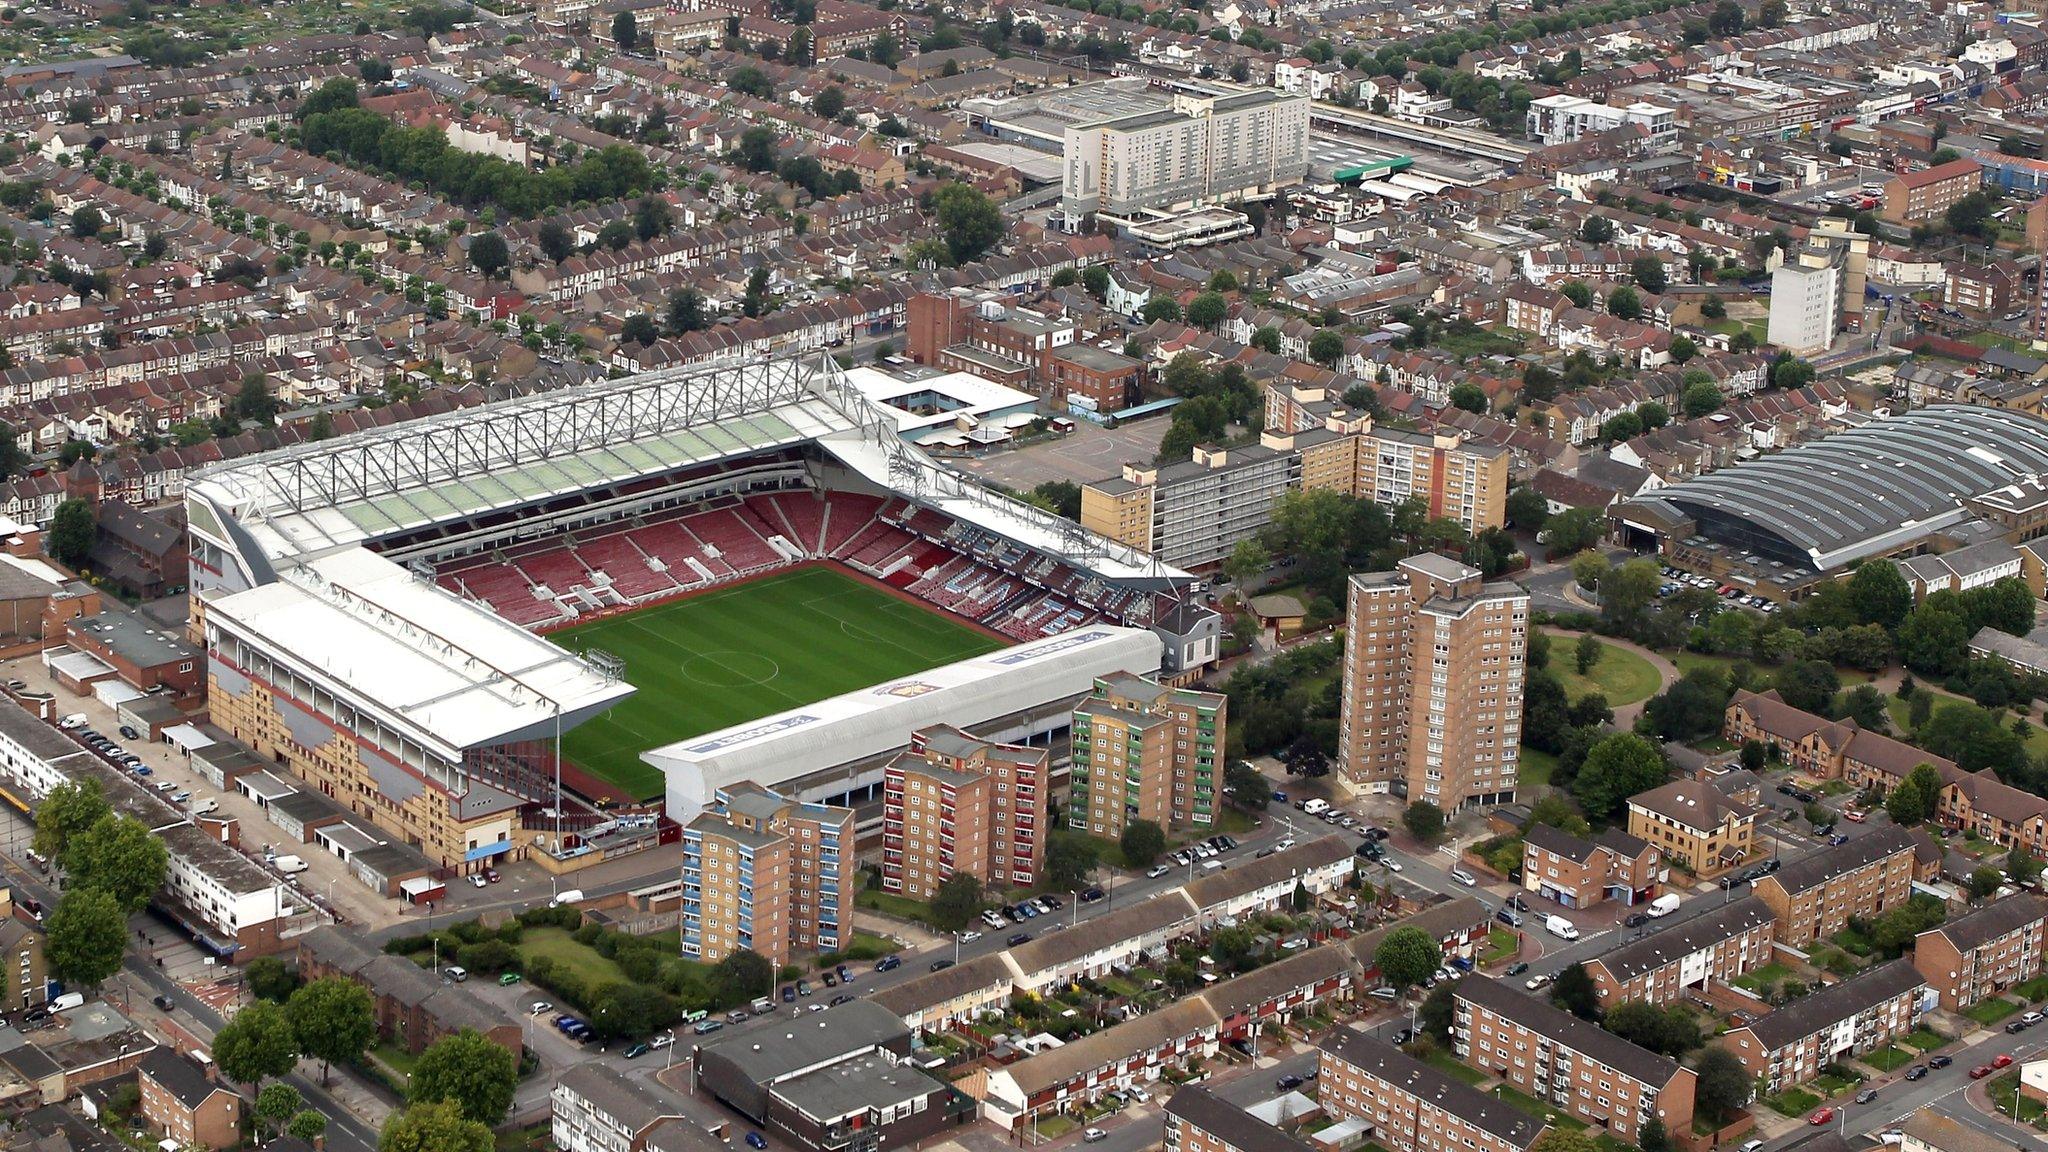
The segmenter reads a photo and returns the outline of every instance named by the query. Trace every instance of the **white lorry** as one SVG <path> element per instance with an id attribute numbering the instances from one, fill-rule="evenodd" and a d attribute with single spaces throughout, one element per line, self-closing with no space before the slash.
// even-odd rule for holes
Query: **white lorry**
<path id="1" fill-rule="evenodd" d="M 1659 918 L 1670 914 L 1680 908 L 1681 898 L 1676 894 L 1667 893 L 1658 897 L 1651 902 L 1646 910 L 1648 916 L 1652 918 Z"/>

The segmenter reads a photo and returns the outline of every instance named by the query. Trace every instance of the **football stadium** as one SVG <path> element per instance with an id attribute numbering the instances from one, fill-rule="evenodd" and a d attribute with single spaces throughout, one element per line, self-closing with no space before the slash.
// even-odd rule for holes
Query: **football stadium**
<path id="1" fill-rule="evenodd" d="M 851 386 L 830 359 L 787 359 L 695 366 L 503 401 L 244 459 L 196 474 L 187 483 L 194 616 L 207 641 L 213 721 L 256 752 L 448 864 L 477 866 L 526 843 L 561 858 L 596 851 L 655 812 L 686 822 L 717 788 L 746 778 L 812 799 L 864 805 L 879 793 L 879 759 L 925 723 L 995 726 L 1009 736 L 1045 736 L 1057 707 L 1110 671 L 1179 674 L 1214 660 L 1220 625 L 1185 574 L 942 468 L 897 435 L 895 418 Z"/>

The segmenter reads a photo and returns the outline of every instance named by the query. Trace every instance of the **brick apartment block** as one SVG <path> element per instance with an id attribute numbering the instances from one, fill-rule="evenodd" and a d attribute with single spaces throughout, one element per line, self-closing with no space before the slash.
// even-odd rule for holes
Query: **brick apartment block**
<path id="1" fill-rule="evenodd" d="M 1790 864 L 1752 884 L 1752 893 L 1770 909 L 1777 922 L 1777 940 L 1801 948 L 1846 927 L 1851 917 L 1871 918 L 1908 902 L 1914 871 L 1914 841 L 1905 829 L 1889 825 Z"/>
<path id="2" fill-rule="evenodd" d="M 1748 1025 L 1726 1033 L 1722 1042 L 1741 1060 L 1752 1078 L 1763 1077 L 1763 1091 L 1771 1094 L 1812 1079 L 1833 1062 L 1879 1049 L 1912 1029 L 1918 1017 L 1919 1000 L 1928 986 L 1911 961 L 1901 958 L 1873 968 L 1771 1012 Z"/>
<path id="3" fill-rule="evenodd" d="M 1439 1152 L 1446 1149 L 1464 1149 L 1470 1152 L 1526 1152 L 1546 1127 L 1541 1121 L 1373 1037 L 1348 1029 L 1337 1029 L 1339 1035 L 1319 1045 L 1318 1098 L 1325 1111 L 1339 1120 L 1359 1119 L 1372 1126 L 1371 1139 L 1390 1152 Z"/>
<path id="4" fill-rule="evenodd" d="M 1959 1013 L 1988 997 L 2042 974 L 2048 950 L 2048 899 L 2023 893 L 1998 901 L 1917 936 L 1911 957 L 1917 971 L 1939 995 L 1942 1008 Z"/>
<path id="5" fill-rule="evenodd" d="M 1645 1049 L 1501 981 L 1475 974 L 1456 983 L 1454 1033 L 1458 1054 L 1471 1067 L 1500 1077 L 1524 1092 L 1618 1138 L 1624 1144 L 1638 1143 L 1642 1126 L 1657 1116 L 1667 1132 L 1691 1129 L 1697 1076 L 1670 1058 Z"/>
<path id="6" fill-rule="evenodd" d="M 1713 981 L 1726 983 L 1771 961 L 1775 920 L 1767 907 L 1753 897 L 1745 897 L 1699 917 L 1611 950 L 1584 964 L 1595 983 L 1603 1009 L 1633 999 L 1662 1005 L 1680 1002 L 1689 992 Z"/>
<path id="7" fill-rule="evenodd" d="M 1584 908 L 1613 898 L 1631 906 L 1651 898 L 1661 876 L 1661 860 L 1648 843 L 1619 829 L 1606 829 L 1590 840 L 1547 825 L 1533 825 L 1526 832 L 1524 842 L 1523 888 L 1571 908 Z"/>
<path id="8" fill-rule="evenodd" d="M 1202 1088 L 1191 1086 L 1177 1090 L 1165 1106 L 1164 1152 L 1314 1152 L 1314 1147 Z"/>

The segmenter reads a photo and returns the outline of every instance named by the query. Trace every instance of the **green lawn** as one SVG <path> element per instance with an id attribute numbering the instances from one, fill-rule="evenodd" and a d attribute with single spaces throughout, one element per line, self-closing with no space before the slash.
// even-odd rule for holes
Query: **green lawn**
<path id="1" fill-rule="evenodd" d="M 1994 1026 L 2006 1018 L 2021 1010 L 2020 1005 L 2003 997 L 1993 997 L 1966 1008 L 1963 1014 L 1983 1025 Z"/>
<path id="2" fill-rule="evenodd" d="M 573 938 L 568 930 L 555 927 L 528 927 L 522 933 L 517 948 L 524 963 L 535 957 L 543 957 L 556 964 L 564 965 L 575 971 L 588 988 L 611 982 L 626 982 L 626 975 L 613 961 Z"/>
<path id="3" fill-rule="evenodd" d="M 1496 928 L 1489 933 L 1487 948 L 1481 960 L 1481 965 L 1490 965 L 1514 958 L 1519 953 L 1520 941 L 1517 933 L 1510 929 Z"/>
<path id="4" fill-rule="evenodd" d="M 808 567 L 553 633 L 550 638 L 575 652 L 598 648 L 624 660 L 625 678 L 640 690 L 625 702 L 569 731 L 562 740 L 568 759 L 641 799 L 661 795 L 663 774 L 638 758 L 646 750 L 1004 647 L 1001 641 L 830 568 Z"/>
<path id="5" fill-rule="evenodd" d="M 1556 755 L 1536 749 L 1524 744 L 1520 749 L 1518 779 L 1519 786 L 1532 789 L 1547 787 L 1558 761 Z"/>
<path id="6" fill-rule="evenodd" d="M 1822 1098 L 1802 1089 L 1794 1088 L 1774 1096 L 1766 1097 L 1764 1102 L 1772 1109 L 1788 1117 L 1801 1118 L 1821 1104 Z"/>
<path id="7" fill-rule="evenodd" d="M 1785 979 L 1792 975 L 1791 969 L 1773 961 L 1738 977 L 1733 981 L 1738 985 L 1753 992 L 1759 992 L 1771 983 Z"/>
<path id="8" fill-rule="evenodd" d="M 1934 1051 L 1948 1044 L 1950 1040 L 1922 1025 L 1902 1038 L 1901 1042 L 1924 1053 Z"/>
<path id="9" fill-rule="evenodd" d="M 1988 1085 L 1987 1092 L 2002 1117 L 2016 1117 L 2019 1121 L 2039 1127 L 2048 1111 L 2040 1101 L 2018 1095 L 2019 1073 L 2015 1070 L 1997 1078 Z"/>
<path id="10" fill-rule="evenodd" d="M 1646 659 L 1633 651 L 1601 641 L 1601 657 L 1583 677 L 1577 672 L 1573 649 L 1577 642 L 1575 638 L 1556 636 L 1553 640 L 1552 653 L 1549 668 L 1560 678 L 1569 699 L 1575 702 L 1588 694 L 1598 692 L 1605 697 L 1609 705 L 1617 707 L 1642 701 L 1654 694 L 1661 687 L 1661 679 L 1655 667 Z"/>
<path id="11" fill-rule="evenodd" d="M 1918 1055 L 1893 1045 L 1889 1045 L 1859 1057 L 1863 1062 L 1886 1073 L 1892 1072 L 1914 1062 Z"/>
<path id="12" fill-rule="evenodd" d="M 1451 1052 L 1440 1049 L 1432 1052 L 1425 1058 L 1425 1062 L 1452 1076 L 1469 1084 L 1475 1085 L 1487 1079 L 1486 1074 L 1463 1063 Z"/>
<path id="13" fill-rule="evenodd" d="M 860 891 L 856 899 L 856 907 L 867 908 L 898 918 L 921 923 L 926 922 L 930 914 L 929 906 L 924 902 L 878 889 Z"/>
<path id="14" fill-rule="evenodd" d="M 2036 977 L 2012 988 L 2011 993 L 2023 998 L 2031 1003 L 2048 999 L 2048 975 Z"/>

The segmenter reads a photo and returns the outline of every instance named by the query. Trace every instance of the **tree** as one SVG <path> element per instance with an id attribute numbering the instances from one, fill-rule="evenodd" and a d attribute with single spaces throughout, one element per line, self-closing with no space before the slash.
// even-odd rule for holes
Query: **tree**
<path id="1" fill-rule="evenodd" d="M 1559 972 L 1552 986 L 1551 1002 L 1582 1019 L 1597 1020 L 1599 1016 L 1598 990 L 1594 982 L 1581 963 L 1574 963 Z"/>
<path id="2" fill-rule="evenodd" d="M 70 231 L 75 238 L 95 238 L 105 226 L 104 217 L 97 208 L 88 204 L 74 209 L 70 218 Z"/>
<path id="3" fill-rule="evenodd" d="M 1238 589 L 1243 589 L 1263 574 L 1272 563 L 1272 555 L 1256 538 L 1248 538 L 1238 542 L 1222 566 L 1225 575 Z"/>
<path id="4" fill-rule="evenodd" d="M 1345 350 L 1344 341 L 1341 333 L 1331 328 L 1320 329 L 1311 339 L 1308 348 L 1311 360 L 1326 367 L 1334 369 L 1344 356 Z"/>
<path id="5" fill-rule="evenodd" d="M 1602 216 L 1593 215 L 1586 218 L 1580 228 L 1580 239 L 1590 245 L 1604 245 L 1613 239 L 1614 227 L 1611 221 Z"/>
<path id="6" fill-rule="evenodd" d="M 282 1007 L 266 1001 L 255 1001 L 241 1008 L 214 1037 L 213 1056 L 222 1074 L 231 1080 L 255 1087 L 264 1079 L 284 1076 L 294 1068 L 299 1056 L 296 1036 Z"/>
<path id="7" fill-rule="evenodd" d="M 1254 768 L 1240 762 L 1232 764 L 1226 771 L 1226 794 L 1229 801 L 1241 808 L 1252 811 L 1264 811 L 1271 800 L 1271 788 L 1265 777 Z"/>
<path id="8" fill-rule="evenodd" d="M 470 1028 L 435 1042 L 421 1054 L 410 1080 L 407 1099 L 413 1104 L 447 1100 L 455 1102 L 465 1118 L 494 1126 L 502 1121 L 512 1102 L 517 1082 L 517 1063 L 509 1051 Z"/>
<path id="9" fill-rule="evenodd" d="M 260 1137 L 267 1138 L 281 1130 L 304 1107 L 304 1099 L 300 1092 L 289 1084 L 280 1081 L 264 1086 L 257 1095 L 252 1115 Z"/>
<path id="10" fill-rule="evenodd" d="M 1631 276 L 1635 283 L 1645 291 L 1655 295 L 1662 295 L 1668 286 L 1666 272 L 1663 261 L 1653 255 L 1644 255 L 1635 258 L 1631 264 Z"/>
<path id="11" fill-rule="evenodd" d="M 673 214 L 667 201 L 654 196 L 645 196 L 636 203 L 633 216 L 635 235 L 642 241 L 651 240 L 668 232 L 673 224 Z"/>
<path id="12" fill-rule="evenodd" d="M 1506 499 L 1505 512 L 1507 520 L 1513 527 L 1529 531 L 1540 531 L 1549 517 L 1547 500 L 1538 492 L 1532 488 L 1524 486 L 1513 489 Z"/>
<path id="13" fill-rule="evenodd" d="M 1602 737 L 1589 751 L 1570 789 L 1589 819 L 1603 822 L 1619 811 L 1628 798 L 1662 783 L 1669 773 L 1660 750 L 1646 739 L 1631 732 L 1619 732 Z"/>
<path id="14" fill-rule="evenodd" d="M 1739 761 L 1742 768 L 1751 772 L 1761 772 L 1767 763 L 1768 755 L 1768 746 L 1759 740 L 1745 740 L 1741 747 L 1739 755 Z"/>
<path id="15" fill-rule="evenodd" d="M 1544 526 L 1545 543 L 1553 556 L 1579 553 L 1597 544 L 1604 534 L 1605 524 L 1604 511 L 1597 508 L 1585 507 L 1571 509 L 1549 518 Z"/>
<path id="16" fill-rule="evenodd" d="M 62 859 L 70 887 L 101 890 L 113 897 L 127 913 L 137 912 L 147 906 L 152 895 L 162 887 L 169 871 L 166 845 L 145 824 L 128 816 L 106 818 L 72 838 Z"/>
<path id="17" fill-rule="evenodd" d="M 494 1152 L 495 1140 L 490 1126 L 464 1118 L 460 1108 L 451 1101 L 413 1105 L 390 1115 L 380 1137 L 379 1152 Z"/>
<path id="18" fill-rule="evenodd" d="M 111 817 L 111 808 L 105 798 L 99 780 L 89 777 L 57 785 L 46 796 L 36 813 L 36 831 L 33 843 L 34 850 L 49 860 L 61 862 L 72 840 L 87 829 Z"/>
<path id="19" fill-rule="evenodd" d="M 1984 863 L 1973 870 L 1969 878 L 1968 887 L 1970 899 L 1974 902 L 1981 902 L 1992 897 L 2005 882 L 2005 876 L 2002 870 L 1995 866 Z"/>
<path id="20" fill-rule="evenodd" d="M 1886 810 L 1895 823 L 1903 827 L 1915 825 L 1933 816 L 1938 810 L 1940 793 L 1943 786 L 1939 772 L 1931 764 L 1923 763 L 1914 767 L 1886 797 Z"/>
<path id="21" fill-rule="evenodd" d="M 1914 607 L 1914 597 L 1910 586 L 1896 566 L 1890 560 L 1870 559 L 1858 566 L 1846 585 L 1846 605 L 1857 623 L 1874 624 L 1890 630 L 1897 627 Z"/>
<path id="22" fill-rule="evenodd" d="M 692 287 L 685 287 L 674 290 L 668 297 L 665 317 L 668 329 L 675 336 L 705 329 L 709 326 L 705 311 L 705 299 L 702 293 Z"/>
<path id="23" fill-rule="evenodd" d="M 1453 407 L 1477 414 L 1484 414 L 1488 408 L 1488 400 L 1484 390 L 1474 383 L 1467 381 L 1456 385 L 1450 390 L 1448 398 Z"/>
<path id="24" fill-rule="evenodd" d="M 1641 1152 L 1672 1152 L 1672 1147 L 1667 1130 L 1660 1116 L 1653 1113 L 1638 1130 L 1637 1146 Z"/>
<path id="25" fill-rule="evenodd" d="M 970 872 L 955 872 L 940 884 L 931 900 L 930 915 L 935 926 L 950 932 L 959 932 L 979 914 L 983 901 L 983 892 L 979 879 Z"/>
<path id="26" fill-rule="evenodd" d="M 1698 355 L 1698 347 L 1690 337 L 1683 335 L 1673 336 L 1670 346 L 1670 355 L 1673 362 L 1683 366 Z"/>
<path id="27" fill-rule="evenodd" d="M 749 948 L 727 953 L 713 968 L 711 976 L 713 987 L 717 990 L 719 1002 L 725 1004 L 742 1003 L 762 995 L 773 988 L 776 977 L 775 967 L 769 960 Z"/>
<path id="28" fill-rule="evenodd" d="M 1426 800 L 1413 801 L 1405 810 L 1402 817 L 1404 826 L 1418 840 L 1427 843 L 1432 841 L 1442 834 L 1445 826 L 1445 815 L 1438 806 Z"/>
<path id="29" fill-rule="evenodd" d="M 836 119 L 845 108 L 846 100 L 843 90 L 836 86 L 829 86 L 812 98 L 812 112 L 825 119 Z"/>
<path id="30" fill-rule="evenodd" d="M 251 372 L 244 375 L 239 385 L 233 404 L 233 412 L 237 418 L 269 427 L 274 424 L 279 405 L 271 389 L 266 375 L 261 372 Z"/>
<path id="31" fill-rule="evenodd" d="M 326 1084 L 332 1063 L 357 1061 L 375 1039 L 376 1029 L 373 1000 L 367 988 L 350 979 L 330 976 L 317 979 L 296 990 L 284 1006 L 302 1053 L 322 1060 L 322 1085 Z"/>
<path id="32" fill-rule="evenodd" d="M 95 889 L 77 888 L 65 893 L 48 915 L 45 927 L 44 953 L 51 976 L 65 983 L 93 989 L 120 970 L 128 934 L 125 911 L 112 895 Z"/>
<path id="33" fill-rule="evenodd" d="M 1095 841 L 1080 837 L 1062 837 L 1051 841 L 1047 849 L 1042 879 L 1048 887 L 1058 890 L 1077 890 L 1087 885 L 1098 858 L 1098 849 Z"/>
<path id="34" fill-rule="evenodd" d="M 1099 301 L 1105 300 L 1111 280 L 1109 269 L 1100 265 L 1092 265 L 1081 270 L 1081 284 L 1088 293 Z"/>
<path id="35" fill-rule="evenodd" d="M 967 185 L 956 182 L 941 187 L 932 197 L 933 212 L 940 231 L 956 265 L 964 265 L 977 260 L 1002 239 L 1005 225 L 1000 210 L 986 195 Z"/>
<path id="36" fill-rule="evenodd" d="M 1687 419 L 1696 419 L 1709 415 L 1723 406 L 1725 399 L 1718 386 L 1711 381 L 1698 381 L 1687 386 L 1681 397 L 1682 412 Z"/>
<path id="37" fill-rule="evenodd" d="M 1599 1146 L 1583 1130 L 1571 1130 L 1551 1125 L 1530 1147 L 1530 1152 L 1598 1152 Z"/>
<path id="38" fill-rule="evenodd" d="M 1441 947 L 1436 939 L 1426 932 L 1413 926 L 1395 927 L 1378 945 L 1374 954 L 1374 963 L 1382 979 L 1402 993 L 1429 979 L 1443 963 Z"/>
<path id="39" fill-rule="evenodd" d="M 632 52 L 637 40 L 637 23 L 634 13 L 630 10 L 622 10 L 614 16 L 611 26 L 611 35 L 616 45 L 623 51 Z"/>
<path id="40" fill-rule="evenodd" d="M 1228 306 L 1222 294 L 1212 291 L 1205 291 L 1192 298 L 1186 310 L 1186 320 L 1190 325 L 1200 328 L 1213 330 L 1225 317 Z"/>
<path id="41" fill-rule="evenodd" d="M 1730 691 L 1726 680 L 1717 670 L 1697 669 L 1682 677 L 1678 682 L 1646 703 L 1643 717 L 1651 732 L 1661 740 L 1695 740 L 1720 730 Z"/>
<path id="42" fill-rule="evenodd" d="M 649 346 L 660 338 L 659 328 L 652 317 L 644 313 L 635 313 L 624 320 L 620 334 L 621 342 L 636 342 L 644 346 Z"/>
<path id="43" fill-rule="evenodd" d="M 1574 646 L 1574 661 L 1578 674 L 1582 677 L 1588 675 L 1592 668 L 1598 664 L 1604 652 L 1604 646 L 1597 637 L 1588 633 L 1581 636 Z"/>
<path id="44" fill-rule="evenodd" d="M 501 234 L 495 231 L 488 231 L 471 238 L 468 247 L 468 258 L 471 266 L 487 278 L 495 278 L 500 275 L 509 267 L 510 259 L 508 247 Z M 630 16 L 631 12 L 621 12 L 622 16 Z"/>
<path id="45" fill-rule="evenodd" d="M 1820 660 L 1808 660 L 1780 669 L 1772 684 L 1786 704 L 1801 710 L 1818 714 L 1828 712 L 1840 687 L 1839 677 L 1832 666 Z"/>
<path id="46" fill-rule="evenodd" d="M 1166 850 L 1166 836 L 1158 824 L 1152 821 L 1140 819 L 1128 822 L 1120 837 L 1119 844 L 1126 866 L 1132 868 L 1148 868 Z"/>
<path id="47" fill-rule="evenodd" d="M 1453 983 L 1445 982 L 1430 990 L 1421 1003 L 1417 1016 L 1418 1025 L 1422 1033 L 1432 1037 L 1440 1044 L 1451 1044 L 1456 1010 L 1456 989 Z"/>
<path id="48" fill-rule="evenodd" d="M 778 151 L 776 137 L 772 130 L 764 127 L 754 127 L 747 130 L 742 134 L 736 147 L 735 154 L 737 161 L 752 172 L 771 172 L 777 167 Z M 743 68 L 739 72 L 750 71 Z M 728 86 L 733 86 L 729 79 Z"/>
<path id="49" fill-rule="evenodd" d="M 2039 880 L 2045 866 L 2043 860 L 2023 846 L 2014 847 L 2008 854 L 2005 863 L 2005 870 L 2017 884 L 2032 884 Z"/>
<path id="50" fill-rule="evenodd" d="M 1965 619 L 1958 612 L 1937 606 L 1931 600 L 1911 612 L 1897 630 L 1896 640 L 1899 657 L 1907 667 L 1930 677 L 1947 677 L 1960 669 L 1967 657 L 1967 646 L 1972 633 Z"/>
<path id="51" fill-rule="evenodd" d="M 77 497 L 61 502 L 55 512 L 46 540 L 46 548 L 50 556 L 74 571 L 81 570 L 89 558 L 96 536 L 96 514 L 91 502 Z"/>
<path id="52" fill-rule="evenodd" d="M 275 956 L 263 956 L 250 961 L 245 967 L 244 976 L 251 994 L 257 998 L 282 1003 L 299 987 L 299 979 L 295 970 L 283 960 Z"/>
<path id="53" fill-rule="evenodd" d="M 1640 296 L 1633 287 L 1624 285 L 1615 288 L 1609 292 L 1606 302 L 1607 311 L 1615 317 L 1626 320 L 1637 320 L 1642 316 L 1643 310 Z"/>
<path id="54" fill-rule="evenodd" d="M 316 1145 L 324 1135 L 329 1123 L 328 1119 L 323 1113 L 310 1109 L 306 1109 L 293 1116 L 286 1126 L 286 1134 L 307 1143 Z"/>
<path id="55" fill-rule="evenodd" d="M 750 274 L 745 286 L 742 299 L 742 314 L 748 318 L 757 318 L 774 310 L 769 291 L 770 276 L 768 268 L 765 264 L 754 269 Z"/>
<path id="56" fill-rule="evenodd" d="M 1696 1105 L 1717 1121 L 1725 1121 L 1747 1105 L 1752 1095 L 1752 1081 L 1740 1059 L 1727 1049 L 1716 1045 L 1708 1048 L 1701 1056 L 1695 1067 L 1696 1080 L 1695 1093 Z"/>
<path id="57" fill-rule="evenodd" d="M 1630 630 L 1637 625 L 1654 599 L 1662 578 L 1657 561 L 1637 558 L 1627 562 L 1609 572 L 1601 581 L 1600 590 L 1603 615 L 1610 620 Z"/>

